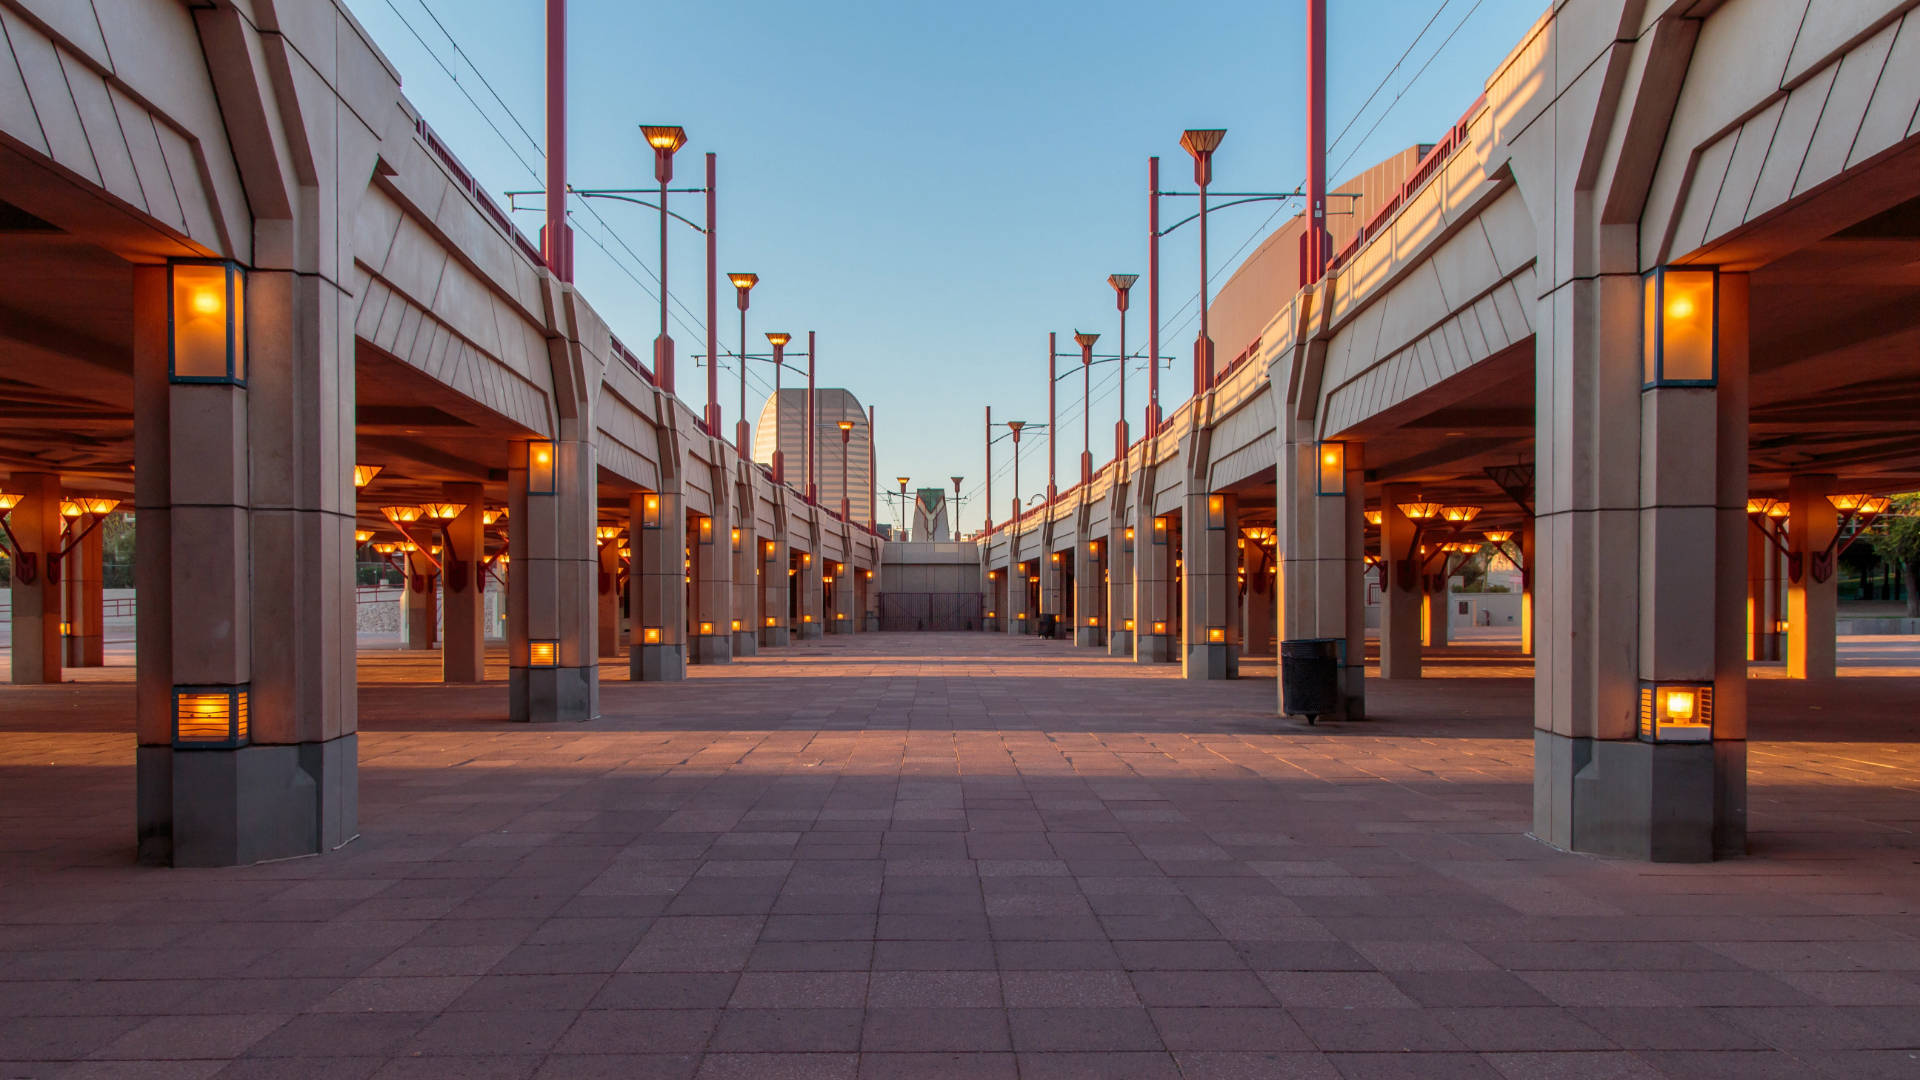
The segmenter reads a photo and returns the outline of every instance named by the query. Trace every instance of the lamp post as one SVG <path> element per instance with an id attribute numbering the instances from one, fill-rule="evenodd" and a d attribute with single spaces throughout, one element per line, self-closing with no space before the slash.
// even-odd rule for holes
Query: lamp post
<path id="1" fill-rule="evenodd" d="M 1225 135 L 1224 129 L 1189 129 L 1182 134 L 1181 145 L 1194 159 L 1194 178 L 1199 190 L 1199 329 L 1195 347 L 1194 369 L 1196 394 L 1210 387 L 1213 380 L 1213 344 L 1208 333 L 1208 188 L 1211 178 L 1211 158 Z"/>
<path id="2" fill-rule="evenodd" d="M 757 273 L 731 273 L 727 276 L 736 289 L 740 328 L 739 371 L 739 416 L 736 427 L 737 450 L 742 460 L 750 457 L 750 425 L 747 419 L 746 370 L 747 359 L 746 348 L 746 326 L 750 292 L 758 280 Z M 710 356 L 709 364 L 715 360 Z"/>
<path id="3" fill-rule="evenodd" d="M 984 494 L 986 506 L 983 524 L 983 533 L 990 533 L 992 529 L 991 507 L 993 503 L 992 496 L 992 478 L 994 474 L 991 462 L 991 450 L 993 442 L 993 427 L 991 405 L 985 406 L 985 439 L 984 443 L 985 455 L 985 470 L 986 476 Z"/>
<path id="4" fill-rule="evenodd" d="M 954 503 L 950 526 L 951 535 L 957 540 L 961 535 L 958 516 L 958 511 L 961 497 L 960 493 L 963 476 L 950 476 L 954 489 Z"/>
<path id="5" fill-rule="evenodd" d="M 909 506 L 907 499 L 907 493 L 910 477 L 904 476 L 899 476 L 895 478 L 899 486 L 899 495 L 901 511 L 901 537 L 903 541 L 909 538 L 910 523 Z"/>
<path id="6" fill-rule="evenodd" d="M 1013 501 L 1013 525 L 1016 531 L 1020 523 L 1021 511 L 1019 468 L 1020 460 L 1019 456 L 1020 434 L 1025 425 L 1025 421 L 1008 421 L 1007 426 L 1011 433 L 1014 445 L 1013 453 L 1014 459 L 1014 473 L 1013 480 L 1015 489 Z"/>
<path id="7" fill-rule="evenodd" d="M 1053 437 L 1057 429 L 1056 391 L 1057 377 L 1057 334 L 1050 332 L 1048 351 L 1049 355 L 1048 394 L 1048 415 L 1047 430 L 1049 437 L 1048 481 L 1046 491 L 1046 499 L 1050 503 L 1057 495 L 1056 471 L 1057 461 L 1057 443 Z"/>
<path id="8" fill-rule="evenodd" d="M 1159 327 L 1159 296 L 1160 292 L 1159 249 L 1161 233 L 1159 225 L 1159 158 L 1155 156 L 1149 158 L 1149 243 L 1148 266 L 1149 285 L 1148 302 L 1149 331 L 1148 400 L 1144 420 L 1144 434 L 1151 439 L 1158 431 L 1159 415 L 1158 375 L 1160 350 Z"/>
<path id="9" fill-rule="evenodd" d="M 837 425 L 840 431 L 843 446 L 842 461 L 842 479 L 840 503 L 840 517 L 844 523 L 850 519 L 849 479 L 850 437 L 855 425 L 852 420 L 841 419 Z"/>
<path id="10" fill-rule="evenodd" d="M 817 425 L 815 393 L 816 359 L 817 349 L 815 331 L 810 330 L 808 345 L 808 379 L 805 406 L 806 421 L 805 468 L 805 498 L 811 503 L 817 500 Z"/>
<path id="11" fill-rule="evenodd" d="M 1126 338 L 1126 314 L 1129 308 L 1131 288 L 1138 279 L 1138 275 L 1128 274 L 1114 274 L 1109 276 L 1108 283 L 1115 290 L 1117 309 L 1120 314 L 1118 394 L 1118 419 L 1116 423 L 1116 460 L 1124 460 L 1129 445 L 1126 404 L 1126 365 L 1127 361 Z"/>
<path id="12" fill-rule="evenodd" d="M 1090 447 L 1091 415 L 1090 410 L 1090 375 L 1092 363 L 1092 348 L 1099 338 L 1097 333 L 1075 332 L 1074 339 L 1080 347 L 1083 372 L 1083 449 L 1081 457 L 1080 483 L 1085 484 L 1090 483 L 1092 478 L 1092 461 Z M 1121 371 L 1124 380 L 1124 354 L 1120 359 Z"/>
<path id="13" fill-rule="evenodd" d="M 865 484 L 869 498 L 869 510 L 867 529 L 870 534 L 877 534 L 877 472 L 875 459 L 876 449 L 874 434 L 875 430 L 875 406 L 869 406 L 868 413 L 868 477 Z"/>
<path id="14" fill-rule="evenodd" d="M 654 369 L 656 380 L 662 389 L 672 394 L 674 385 L 674 344 L 668 329 L 669 314 L 667 277 L 668 267 L 668 185 L 673 175 L 673 156 L 687 142 L 684 128 L 673 125 L 642 125 L 641 132 L 655 153 L 655 174 L 659 187 L 660 227 L 659 231 L 660 329 L 654 345 Z"/>
<path id="15" fill-rule="evenodd" d="M 775 436 L 771 464 L 773 480 L 775 484 L 784 484 L 784 454 L 780 444 L 781 374 L 784 364 L 784 349 L 791 339 L 791 334 L 784 332 L 770 332 L 765 335 L 773 350 L 774 382 Z"/>

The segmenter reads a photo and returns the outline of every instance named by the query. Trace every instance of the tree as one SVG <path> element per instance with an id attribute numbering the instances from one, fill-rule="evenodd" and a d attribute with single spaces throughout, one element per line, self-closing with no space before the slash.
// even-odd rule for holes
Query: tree
<path id="1" fill-rule="evenodd" d="M 1876 523 L 1881 527 L 1869 535 L 1873 548 L 1883 559 L 1900 568 L 1906 590 L 1906 614 L 1910 617 L 1920 617 L 1920 492 L 1893 496 L 1891 509 Z"/>

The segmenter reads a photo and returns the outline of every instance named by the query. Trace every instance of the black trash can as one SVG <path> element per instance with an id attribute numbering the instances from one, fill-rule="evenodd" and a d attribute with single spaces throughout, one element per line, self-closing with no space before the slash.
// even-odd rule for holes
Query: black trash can
<path id="1" fill-rule="evenodd" d="M 1333 713 L 1339 706 L 1339 670 L 1346 640 L 1339 638 L 1286 639 L 1281 645 L 1281 666 L 1282 712 L 1287 715 L 1304 715 L 1311 725 L 1319 716 Z"/>

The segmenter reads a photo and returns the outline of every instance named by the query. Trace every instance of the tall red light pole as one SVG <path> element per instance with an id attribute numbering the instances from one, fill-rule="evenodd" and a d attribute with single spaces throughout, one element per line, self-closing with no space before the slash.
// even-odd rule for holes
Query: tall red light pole
<path id="1" fill-rule="evenodd" d="M 1050 331 L 1048 351 L 1048 416 L 1047 431 L 1049 438 L 1048 481 L 1046 491 L 1046 500 L 1050 504 L 1057 495 L 1056 476 L 1057 458 L 1056 378 L 1057 334 Z"/>
<path id="2" fill-rule="evenodd" d="M 736 438 L 738 455 L 744 460 L 750 457 L 750 425 L 747 418 L 746 369 L 747 362 L 746 345 L 747 336 L 746 326 L 750 292 L 758 280 L 757 273 L 732 273 L 727 276 L 736 289 L 740 329 L 740 346 L 738 358 L 739 374 L 739 418 L 736 425 Z M 717 370 L 714 358 L 710 356 L 710 364 Z"/>
<path id="3" fill-rule="evenodd" d="M 993 423 L 991 417 L 991 405 L 985 407 L 985 498 L 986 508 L 982 531 L 989 534 L 992 530 L 991 508 L 992 504 L 992 483 L 993 471 L 991 463 L 991 449 L 993 442 Z"/>
<path id="4" fill-rule="evenodd" d="M 706 179 L 706 352 L 708 360 L 706 424 L 709 436 L 721 438 L 721 414 L 717 396 L 718 363 L 717 324 L 717 278 L 716 154 L 710 152 L 705 155 Z"/>
<path id="5" fill-rule="evenodd" d="M 959 524 L 958 513 L 960 502 L 960 491 L 964 476 L 950 476 L 954 489 L 954 504 L 950 522 L 950 531 L 953 538 L 957 541 L 961 535 Z"/>
<path id="6" fill-rule="evenodd" d="M 1089 484 L 1092 478 L 1092 459 L 1090 449 L 1091 416 L 1090 411 L 1090 375 L 1092 360 L 1092 348 L 1100 336 L 1096 333 L 1075 332 L 1075 342 L 1080 346 L 1083 369 L 1083 451 L 1081 457 L 1081 484 Z"/>
<path id="7" fill-rule="evenodd" d="M 1160 352 L 1160 330 L 1159 297 L 1160 293 L 1159 256 L 1160 240 L 1158 190 L 1159 158 L 1155 156 L 1149 158 L 1149 243 L 1148 266 L 1149 288 L 1148 296 L 1149 342 L 1148 401 L 1144 422 L 1146 436 L 1150 438 L 1157 434 L 1159 426 L 1158 364 Z"/>
<path id="8" fill-rule="evenodd" d="M 807 501 L 817 501 L 817 419 L 815 409 L 815 382 L 817 349 L 814 331 L 810 330 L 808 336 L 808 378 L 805 407 L 806 421 L 805 466 L 805 488 Z"/>
<path id="9" fill-rule="evenodd" d="M 546 0 L 546 174 L 545 223 L 541 237 L 543 258 L 549 269 L 561 282 L 572 281 L 570 229 L 566 221 L 566 116 L 566 0 Z"/>
<path id="10" fill-rule="evenodd" d="M 660 330 L 654 344 L 654 370 L 657 384 L 671 395 L 674 389 L 674 344 L 668 329 L 668 185 L 673 175 L 673 159 L 675 152 L 686 143 L 686 133 L 682 127 L 666 125 L 641 125 L 642 133 L 655 153 L 655 173 L 659 186 L 660 239 L 659 273 L 660 285 Z"/>
<path id="11" fill-rule="evenodd" d="M 765 335 L 773 350 L 774 380 L 774 391 L 773 395 L 775 436 L 771 464 L 773 479 L 776 484 L 784 484 L 784 455 L 779 437 L 781 429 L 780 418 L 782 408 L 780 392 L 782 371 L 784 364 L 784 349 L 791 339 L 791 335 L 785 332 L 770 332 Z"/>
<path id="12" fill-rule="evenodd" d="M 1195 345 L 1194 369 L 1196 395 L 1211 387 L 1214 373 L 1213 346 L 1208 330 L 1208 188 L 1211 178 L 1211 158 L 1226 133 L 1223 129 L 1189 129 L 1182 134 L 1181 145 L 1193 156 L 1195 181 L 1199 189 L 1199 330 Z"/>
<path id="13" fill-rule="evenodd" d="M 842 484 L 840 502 L 840 517 L 843 523 L 850 522 L 850 499 L 849 478 L 850 436 L 855 425 L 855 421 L 843 419 L 837 422 L 843 444 L 842 461 Z"/>
<path id="14" fill-rule="evenodd" d="M 1020 432 L 1025 425 L 1025 421 L 1008 421 L 1007 425 L 1011 432 L 1013 441 L 1014 473 L 1013 481 L 1015 488 L 1012 522 L 1013 528 L 1017 532 L 1022 514 L 1019 475 L 1020 457 L 1019 459 Z"/>
<path id="15" fill-rule="evenodd" d="M 902 541 L 910 539 L 911 515 L 907 492 L 911 477 L 900 476 L 895 478 L 898 485 L 901 510 L 901 537 Z"/>
<path id="16" fill-rule="evenodd" d="M 1325 78 L 1326 11 L 1325 0 L 1307 0 L 1306 34 L 1308 41 L 1307 75 L 1308 89 L 1306 196 L 1308 218 L 1304 235 L 1307 253 L 1304 284 L 1317 283 L 1324 275 L 1330 256 L 1330 237 L 1326 228 L 1326 111 Z"/>
<path id="17" fill-rule="evenodd" d="M 1129 309 L 1130 289 L 1138 279 L 1138 275 L 1128 274 L 1109 275 L 1108 282 L 1115 289 L 1117 308 L 1120 314 L 1118 377 L 1118 410 L 1119 418 L 1116 423 L 1116 436 L 1115 460 L 1125 460 L 1129 443 L 1126 404 L 1127 365 L 1128 359 L 1126 345 L 1126 313 Z"/>
<path id="18" fill-rule="evenodd" d="M 869 464 L 867 485 L 869 489 L 869 513 L 867 527 L 870 534 L 877 533 L 877 489 L 876 462 L 875 457 L 875 406 L 869 406 L 869 454 Z"/>

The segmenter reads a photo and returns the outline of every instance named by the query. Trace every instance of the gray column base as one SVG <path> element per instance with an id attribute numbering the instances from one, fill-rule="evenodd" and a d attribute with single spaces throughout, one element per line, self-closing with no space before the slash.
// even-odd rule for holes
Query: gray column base
<path id="1" fill-rule="evenodd" d="M 1175 660 L 1171 635 L 1147 633 L 1136 635 L 1137 645 L 1134 655 L 1136 662 L 1144 664 L 1151 663 L 1169 663 Z"/>
<path id="2" fill-rule="evenodd" d="M 1699 862 L 1746 853 L 1746 745 L 1737 740 L 1704 743 L 1653 743 L 1636 740 L 1601 740 L 1564 736 L 1536 729 L 1534 776 L 1534 837 L 1565 850 L 1662 862 Z"/>
<path id="3" fill-rule="evenodd" d="M 1186 645 L 1186 658 L 1183 667 L 1183 677 L 1192 680 L 1222 680 L 1238 678 L 1239 646 L 1228 643 L 1200 643 Z"/>
<path id="4" fill-rule="evenodd" d="M 879 622 L 879 618 L 877 614 L 869 613 L 864 620 L 864 632 L 879 632 L 880 628 Z"/>
<path id="5" fill-rule="evenodd" d="M 557 666 L 549 668 L 531 668 L 513 667 L 509 669 L 509 721 L 517 723 L 583 722 L 597 717 L 597 669 Z"/>
<path id="6" fill-rule="evenodd" d="M 1108 639 L 1108 651 L 1110 657 L 1121 658 L 1131 658 L 1133 654 L 1133 632 L 1124 630 L 1117 630 L 1110 633 Z"/>
<path id="7" fill-rule="evenodd" d="M 816 622 L 811 623 L 803 622 L 798 628 L 798 637 L 802 640 L 819 640 L 823 635 L 823 628 L 821 624 Z"/>
<path id="8" fill-rule="evenodd" d="M 140 746 L 136 754 L 138 858 L 143 863 L 181 867 L 233 866 L 322 853 L 338 848 L 357 837 L 357 733 L 324 742 L 249 746 L 233 750 L 177 750 L 169 746 Z"/>
<path id="9" fill-rule="evenodd" d="M 65 639 L 64 666 L 70 668 L 104 667 L 104 637 L 89 635 L 70 635 Z"/>
<path id="10" fill-rule="evenodd" d="M 1102 648 L 1105 644 L 1102 630 L 1097 627 L 1082 627 L 1076 629 L 1074 633 L 1076 646 L 1088 648 Z"/>
<path id="11" fill-rule="evenodd" d="M 733 631 L 732 636 L 731 653 L 737 657 L 757 656 L 759 644 L 757 634 L 752 631 Z"/>
<path id="12" fill-rule="evenodd" d="M 731 632 L 725 635 L 719 634 L 707 634 L 695 635 L 690 642 L 689 663 L 699 665 L 713 665 L 729 663 L 732 659 Z"/>
<path id="13" fill-rule="evenodd" d="M 766 648 L 786 647 L 789 643 L 789 630 L 784 627 L 776 627 L 772 628 L 762 628 L 759 632 L 759 642 L 761 647 Z"/>
<path id="14" fill-rule="evenodd" d="M 1347 665 L 1340 669 L 1340 694 L 1339 719 L 1355 721 L 1366 719 L 1365 696 L 1365 670 L 1363 666 Z"/>
<path id="15" fill-rule="evenodd" d="M 993 633 L 1004 632 L 1002 620 L 998 618 L 984 618 L 982 625 L 983 632 Z"/>
<path id="16" fill-rule="evenodd" d="M 643 644 L 630 647 L 630 677 L 632 681 L 654 682 L 683 681 L 686 675 L 686 658 L 684 645 L 679 644 Z"/>

